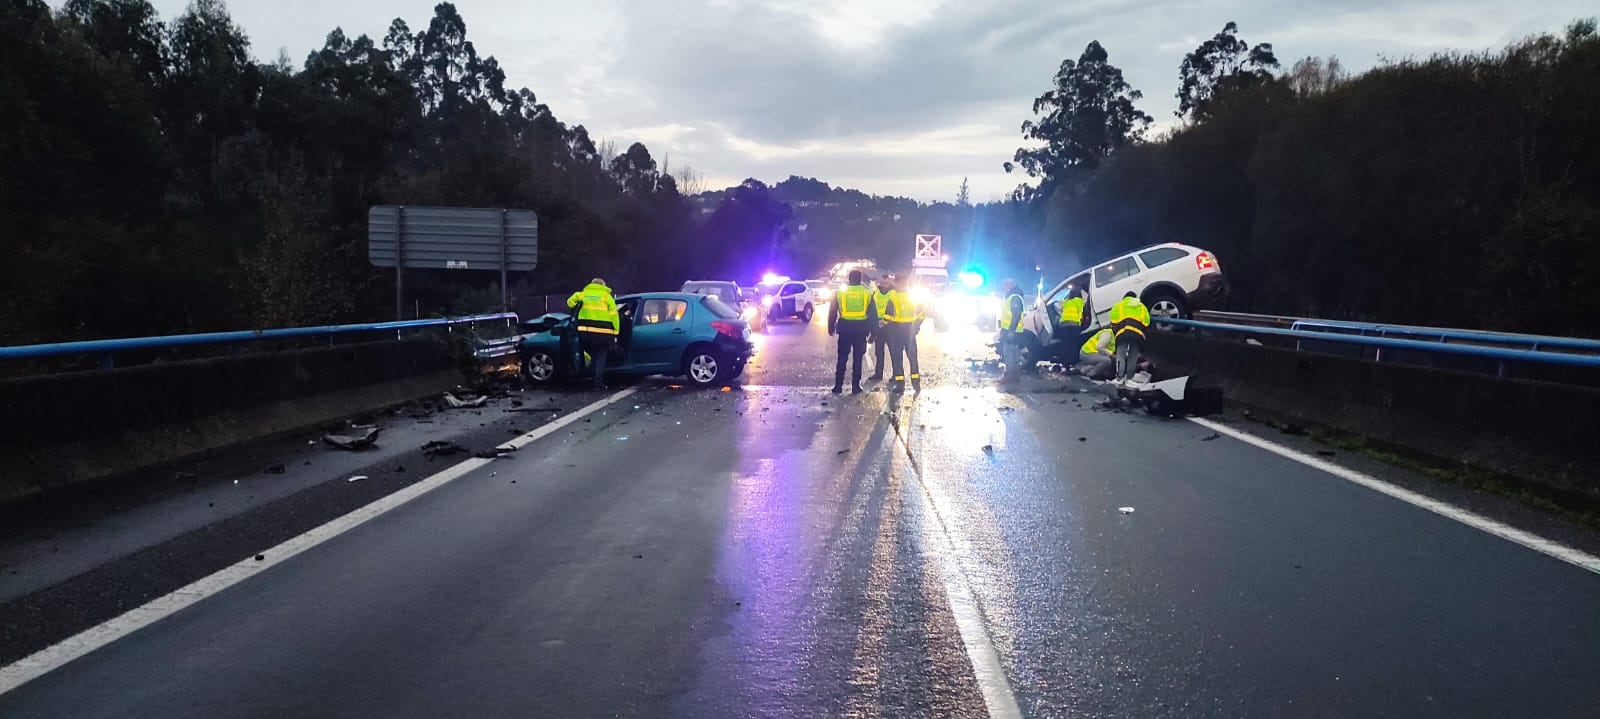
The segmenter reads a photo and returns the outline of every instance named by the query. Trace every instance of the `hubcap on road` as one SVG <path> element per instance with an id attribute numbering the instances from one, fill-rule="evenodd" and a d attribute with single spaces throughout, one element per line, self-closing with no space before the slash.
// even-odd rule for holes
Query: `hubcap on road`
<path id="1" fill-rule="evenodd" d="M 700 354 L 693 358 L 690 365 L 690 374 L 697 382 L 706 383 L 712 382 L 715 378 L 717 373 L 717 362 L 715 358 L 706 354 Z"/>

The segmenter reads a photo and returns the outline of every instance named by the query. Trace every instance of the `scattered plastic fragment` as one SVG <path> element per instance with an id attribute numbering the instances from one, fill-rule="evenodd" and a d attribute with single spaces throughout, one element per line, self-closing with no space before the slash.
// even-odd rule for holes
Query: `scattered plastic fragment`
<path id="1" fill-rule="evenodd" d="M 1087 441 L 1087 437 L 1080 436 L 1077 440 L 1081 442 L 1085 442 Z"/>
<path id="2" fill-rule="evenodd" d="M 370 478 L 366 475 L 355 475 L 347 479 L 347 482 L 351 483 L 360 481 Z"/>
<path id="3" fill-rule="evenodd" d="M 836 455 L 843 455 L 849 452 L 849 448 L 845 448 L 836 452 Z"/>
<path id="4" fill-rule="evenodd" d="M 255 561 L 264 561 L 264 554 L 257 554 L 253 557 Z"/>
<path id="5" fill-rule="evenodd" d="M 1323 456 L 1335 456 L 1336 452 L 1332 450 L 1318 450 L 1316 454 Z"/>
<path id="6" fill-rule="evenodd" d="M 629 438 L 629 436 L 625 435 L 617 437 L 617 441 L 627 441 Z"/>
<path id="7" fill-rule="evenodd" d="M 981 447 L 981 451 L 988 455 L 993 455 L 994 449 L 992 445 L 985 445 Z"/>
<path id="8" fill-rule="evenodd" d="M 1131 514 L 1135 512 L 1135 508 L 1130 506 L 1123 507 L 1119 507 L 1119 512 L 1123 514 Z"/>
<path id="9" fill-rule="evenodd" d="M 731 386 L 723 386 L 720 391 L 725 393 L 730 392 L 731 392 Z"/>
<path id="10" fill-rule="evenodd" d="M 431 459 L 438 456 L 445 456 L 465 452 L 464 448 L 452 442 L 440 440 L 427 442 L 422 448 L 424 454 Z"/>
<path id="11" fill-rule="evenodd" d="M 284 464 L 273 464 L 265 468 L 264 472 L 268 474 L 283 474 L 286 472 L 286 468 Z"/>
<path id="12" fill-rule="evenodd" d="M 328 444 L 342 449 L 354 451 L 366 448 L 374 445 L 379 435 L 380 430 L 374 426 L 365 427 L 360 434 L 328 434 L 323 436 L 323 441 Z"/>
<path id="13" fill-rule="evenodd" d="M 464 400 L 457 397 L 452 393 L 446 392 L 443 397 L 447 405 L 452 408 L 474 408 L 481 407 L 487 402 L 487 396 L 481 395 L 469 400 Z"/>
<path id="14" fill-rule="evenodd" d="M 1212 433 L 1204 437 L 1200 440 L 1209 442 L 1220 438 L 1221 435 L 1218 433 Z"/>

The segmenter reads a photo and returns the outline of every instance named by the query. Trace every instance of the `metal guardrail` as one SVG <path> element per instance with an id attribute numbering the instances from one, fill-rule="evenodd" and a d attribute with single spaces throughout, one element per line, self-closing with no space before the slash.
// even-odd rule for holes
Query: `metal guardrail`
<path id="1" fill-rule="evenodd" d="M 6 347 L 0 347 L 0 360 L 40 358 L 68 355 L 101 355 L 101 369 L 114 368 L 114 355 L 119 352 L 146 349 L 160 349 L 189 346 L 238 343 L 297 338 L 330 337 L 349 334 L 394 331 L 397 335 L 404 330 L 434 327 L 452 328 L 457 325 L 504 320 L 513 325 L 519 317 L 514 313 L 498 313 L 454 318 L 425 319 L 384 322 L 175 335 L 63 342 Z M 480 347 L 501 345 L 505 340 L 480 341 Z"/>
<path id="2" fill-rule="evenodd" d="M 1500 363 L 1499 375 L 1504 376 L 1506 362 L 1526 362 L 1579 367 L 1600 368 L 1600 355 L 1578 354 L 1545 351 L 1530 348 L 1520 349 L 1438 341 L 1425 341 L 1359 334 L 1291 329 L 1267 326 L 1224 323 L 1168 318 L 1155 318 L 1156 324 L 1193 328 L 1202 330 L 1292 338 L 1298 341 L 1310 341 L 1476 357 L 1495 360 Z M 1466 331 L 1447 331 L 1445 336 L 1483 334 Z M 1571 342 L 1588 342 L 1585 340 L 1567 340 Z"/>
<path id="3" fill-rule="evenodd" d="M 1210 311 L 1195 313 L 1196 320 L 1231 324 L 1333 333 L 1355 332 L 1362 335 L 1408 338 L 1443 343 L 1453 342 L 1543 350 L 1554 349 L 1570 350 L 1579 353 L 1600 353 L 1600 340 L 1592 339 L 1420 326 L 1362 322 Z"/>

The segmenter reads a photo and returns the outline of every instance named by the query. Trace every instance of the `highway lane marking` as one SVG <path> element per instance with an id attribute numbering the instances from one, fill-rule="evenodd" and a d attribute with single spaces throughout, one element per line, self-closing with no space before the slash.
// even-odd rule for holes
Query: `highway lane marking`
<path id="1" fill-rule="evenodd" d="M 924 479 L 921 468 L 910 448 L 909 441 L 896 414 L 888 414 L 919 488 L 923 509 L 938 522 L 938 531 L 927 531 L 923 533 L 937 538 L 932 548 L 939 557 L 941 568 L 940 574 L 958 631 L 990 719 L 1021 719 L 1022 714 L 987 626 L 983 612 L 969 577 L 961 565 L 958 547 L 968 544 L 963 536 L 958 541 L 959 529 L 953 525 L 955 515 L 942 500 L 942 494 Z"/>
<path id="2" fill-rule="evenodd" d="M 1523 546 L 1591 572 L 1600 573 L 1600 557 L 1539 536 L 1417 492 L 1403 488 L 1368 475 L 1301 452 L 1222 424 L 1201 418 L 1189 417 L 1190 421 L 1214 431 L 1381 493 L 1503 539 Z"/>
<path id="3" fill-rule="evenodd" d="M 491 463 L 493 459 L 471 458 L 445 469 L 401 490 L 381 498 L 262 552 L 260 561 L 248 558 L 74 635 L 0 669 L 0 695 L 6 694 L 29 682 L 266 570 Z M 635 387 L 615 393 L 516 438 L 505 444 L 520 447 L 549 435 L 586 416 L 635 393 Z"/>

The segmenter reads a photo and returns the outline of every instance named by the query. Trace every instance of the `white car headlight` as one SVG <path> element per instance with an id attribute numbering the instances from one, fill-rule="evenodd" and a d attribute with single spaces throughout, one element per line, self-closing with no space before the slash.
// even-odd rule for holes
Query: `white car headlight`
<path id="1" fill-rule="evenodd" d="M 776 297 L 772 295 L 762 296 L 761 303 L 765 306 L 769 306 L 775 303 Z"/>

